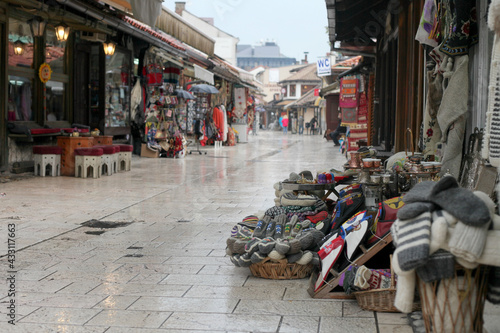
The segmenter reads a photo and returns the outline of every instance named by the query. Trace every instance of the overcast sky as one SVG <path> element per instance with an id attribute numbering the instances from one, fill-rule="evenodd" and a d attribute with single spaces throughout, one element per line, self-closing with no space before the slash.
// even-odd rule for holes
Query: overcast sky
<path id="1" fill-rule="evenodd" d="M 248 44 L 255 45 L 261 41 L 274 40 L 280 47 L 281 53 L 288 57 L 293 57 L 299 60 L 304 59 L 304 52 L 309 52 L 308 61 L 314 62 L 320 57 L 324 57 L 329 50 L 328 37 L 326 30 L 327 24 L 326 4 L 324 0 L 186 0 L 186 10 L 199 17 L 213 17 L 215 26 L 227 33 L 239 38 L 239 44 Z M 173 11 L 175 10 L 175 0 L 164 0 L 163 5 Z"/>

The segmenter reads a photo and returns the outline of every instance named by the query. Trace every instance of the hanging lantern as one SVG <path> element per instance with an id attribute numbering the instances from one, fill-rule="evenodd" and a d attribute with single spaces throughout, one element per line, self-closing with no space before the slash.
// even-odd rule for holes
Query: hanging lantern
<path id="1" fill-rule="evenodd" d="M 40 37 L 44 36 L 44 32 L 46 24 L 46 22 L 39 16 L 35 16 L 35 17 L 27 21 L 27 22 L 30 26 L 31 31 L 33 37 Z"/>
<path id="2" fill-rule="evenodd" d="M 115 50 L 116 44 L 109 39 L 109 35 L 105 42 L 103 42 L 104 52 L 105 54 L 110 56 L 114 54 Z"/>
<path id="3" fill-rule="evenodd" d="M 67 40 L 69 35 L 70 29 L 64 22 L 62 22 L 57 26 L 55 27 L 55 31 L 58 41 L 63 41 L 63 42 Z"/>
<path id="4" fill-rule="evenodd" d="M 18 39 L 15 43 L 14 41 L 14 53 L 17 55 L 22 55 L 24 52 L 25 43 L 19 40 Z"/>

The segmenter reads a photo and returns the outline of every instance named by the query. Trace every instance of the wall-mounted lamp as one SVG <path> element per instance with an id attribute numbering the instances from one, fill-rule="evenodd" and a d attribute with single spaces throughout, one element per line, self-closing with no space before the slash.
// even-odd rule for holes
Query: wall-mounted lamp
<path id="1" fill-rule="evenodd" d="M 109 39 L 109 35 L 104 43 L 103 41 L 104 52 L 105 54 L 110 56 L 114 54 L 115 50 L 116 44 Z"/>
<path id="2" fill-rule="evenodd" d="M 46 22 L 39 16 L 35 16 L 35 17 L 27 21 L 27 22 L 30 26 L 31 31 L 33 37 L 40 37 L 44 36 L 44 32 L 46 24 Z"/>
<path id="3" fill-rule="evenodd" d="M 67 40 L 69 35 L 70 29 L 69 25 L 68 27 L 64 22 L 62 22 L 57 26 L 55 27 L 55 31 L 58 41 L 63 41 L 63 42 Z"/>
<path id="4" fill-rule="evenodd" d="M 18 40 L 13 44 L 14 46 L 14 53 L 17 55 L 22 55 L 24 52 L 25 43 L 19 40 Z"/>

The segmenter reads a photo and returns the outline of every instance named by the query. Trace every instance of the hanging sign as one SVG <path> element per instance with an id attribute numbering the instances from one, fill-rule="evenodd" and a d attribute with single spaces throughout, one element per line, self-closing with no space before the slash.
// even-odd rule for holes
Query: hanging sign
<path id="1" fill-rule="evenodd" d="M 317 60 L 317 75 L 320 76 L 324 76 L 331 75 L 331 68 L 330 59 L 328 58 L 322 58 Z"/>
<path id="2" fill-rule="evenodd" d="M 51 78 L 52 71 L 49 64 L 45 63 L 44 63 L 40 66 L 39 71 L 39 77 L 41 81 L 41 82 L 45 83 L 49 81 Z"/>

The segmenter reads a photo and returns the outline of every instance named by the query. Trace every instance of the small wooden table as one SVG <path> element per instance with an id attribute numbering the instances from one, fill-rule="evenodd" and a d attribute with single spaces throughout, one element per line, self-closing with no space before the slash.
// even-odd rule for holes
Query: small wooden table
<path id="1" fill-rule="evenodd" d="M 61 176 L 75 176 L 75 161 L 74 150 L 77 148 L 88 148 L 94 146 L 94 137 L 83 137 L 61 136 L 57 136 L 57 145 L 63 149 L 63 152 L 61 156 Z"/>

